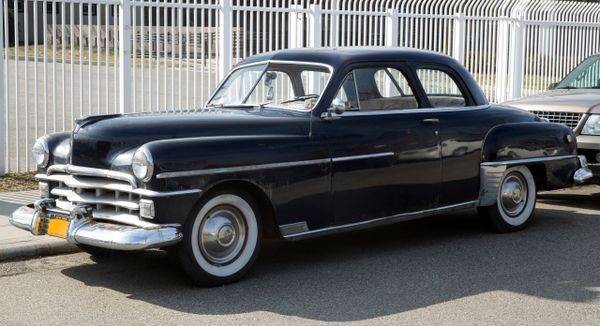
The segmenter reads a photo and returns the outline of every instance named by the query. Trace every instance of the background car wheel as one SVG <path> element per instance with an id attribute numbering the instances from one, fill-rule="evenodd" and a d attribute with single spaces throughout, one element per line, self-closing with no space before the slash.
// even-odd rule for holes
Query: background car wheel
<path id="1" fill-rule="evenodd" d="M 214 286 L 234 282 L 242 278 L 250 268 L 260 250 L 262 234 L 262 225 L 258 207 L 251 196 L 247 193 L 230 189 L 224 189 L 210 195 L 199 204 L 199 208 L 196 215 L 189 218 L 184 227 L 182 242 L 177 245 L 177 254 L 184 270 L 195 283 L 202 286 Z"/>
<path id="2" fill-rule="evenodd" d="M 498 189 L 497 199 L 495 205 L 484 207 L 478 207 L 478 212 L 490 225 L 495 230 L 499 232 L 513 232 L 525 228 L 530 221 L 534 212 L 537 192 L 534 177 L 528 168 L 524 166 L 519 166 L 510 168 L 505 171 Z"/>

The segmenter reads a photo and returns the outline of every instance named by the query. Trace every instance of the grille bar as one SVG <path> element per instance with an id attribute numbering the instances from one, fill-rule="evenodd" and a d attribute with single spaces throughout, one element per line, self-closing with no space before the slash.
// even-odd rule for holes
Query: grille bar
<path id="1" fill-rule="evenodd" d="M 542 111 L 531 111 L 536 115 L 541 118 L 548 119 L 550 122 L 555 123 L 563 124 L 573 129 L 577 127 L 582 117 L 583 113 L 569 112 Z"/>

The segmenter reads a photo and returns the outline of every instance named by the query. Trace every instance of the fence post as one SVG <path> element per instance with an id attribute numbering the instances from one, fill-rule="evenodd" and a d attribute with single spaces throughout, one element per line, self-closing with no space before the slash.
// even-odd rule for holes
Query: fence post
<path id="1" fill-rule="evenodd" d="M 502 102 L 506 100 L 507 93 L 506 89 L 508 77 L 508 58 L 509 44 L 508 40 L 509 34 L 509 17 L 499 17 L 498 20 L 497 36 L 496 51 L 496 77 L 495 98 L 490 99 L 495 102 Z"/>
<path id="2" fill-rule="evenodd" d="M 399 26 L 398 22 L 399 18 L 398 12 L 396 8 L 388 9 L 385 20 L 386 20 L 385 25 L 386 30 L 385 31 L 385 45 L 391 47 L 397 47 L 398 45 Z"/>
<path id="3" fill-rule="evenodd" d="M 525 25 L 523 16 L 519 16 L 512 24 L 511 42 L 510 42 L 509 69 L 508 69 L 510 78 L 509 89 L 510 98 L 508 100 L 521 96 L 523 80 L 523 65 L 524 49 L 523 45 L 524 41 L 524 33 Z"/>
<path id="4" fill-rule="evenodd" d="M 8 163 L 7 165 L 8 159 L 6 141 L 6 135 L 8 132 L 8 127 L 6 124 L 6 115 L 7 109 L 5 100 L 7 91 L 4 87 L 8 86 L 5 84 L 6 70 L 5 64 L 4 27 L 4 15 L 7 13 L 1 12 L 0 15 L 0 176 L 4 175 L 7 171 Z M 0 8 L 4 8 L 4 0 L 0 0 Z"/>
<path id="5" fill-rule="evenodd" d="M 119 113 L 127 113 L 131 112 L 131 58 L 131 9 L 130 0 L 121 0 L 119 7 L 119 77 Z"/>
<path id="6" fill-rule="evenodd" d="M 219 14 L 219 42 L 218 75 L 219 73 L 218 79 L 224 78 L 231 67 L 232 41 L 232 9 L 230 0 L 219 0 L 220 5 Z"/>
<path id="7" fill-rule="evenodd" d="M 339 5 L 338 0 L 332 0 L 331 4 L 331 8 L 335 11 L 330 14 L 330 42 L 329 46 L 334 47 L 340 46 L 339 45 L 339 13 L 337 12 Z"/>
<path id="8" fill-rule="evenodd" d="M 454 20 L 453 27 L 453 57 L 462 64 L 464 63 L 465 47 L 465 29 L 466 21 L 464 13 L 457 13 Z"/>
<path id="9" fill-rule="evenodd" d="M 302 12 L 301 14 L 302 6 L 295 4 L 290 6 L 289 24 L 288 33 L 288 48 L 293 49 L 302 47 L 303 43 L 303 31 Z"/>
<path id="10" fill-rule="evenodd" d="M 310 4 L 309 19 L 309 28 L 310 36 L 308 42 L 308 47 L 318 47 L 322 46 L 322 33 L 321 10 L 320 5 Z"/>

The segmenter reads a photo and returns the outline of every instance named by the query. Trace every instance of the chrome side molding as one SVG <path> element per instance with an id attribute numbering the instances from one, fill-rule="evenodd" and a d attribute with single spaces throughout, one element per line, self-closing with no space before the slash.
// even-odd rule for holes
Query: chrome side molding
<path id="1" fill-rule="evenodd" d="M 333 157 L 335 158 L 324 158 L 308 160 L 283 162 L 262 164 L 238 166 L 231 167 L 203 169 L 195 170 L 182 171 L 164 172 L 160 173 L 155 177 L 158 179 L 172 178 L 193 176 L 197 176 L 228 173 L 245 172 L 271 169 L 293 167 L 322 164 L 329 164 L 332 162 L 339 162 L 372 158 L 388 157 L 396 155 L 394 152 L 381 152 L 379 153 L 373 153 L 356 155 Z"/>
<path id="2" fill-rule="evenodd" d="M 577 155 L 571 154 L 573 155 L 552 156 L 527 158 L 501 161 L 485 162 L 481 163 L 481 166 L 488 166 L 509 165 L 522 164 L 539 162 L 550 161 L 560 160 L 571 159 L 577 158 Z"/>
<path id="3" fill-rule="evenodd" d="M 329 227 L 290 234 L 282 235 L 285 239 L 293 241 L 329 234 L 358 230 L 372 227 L 386 225 L 425 217 L 451 211 L 475 207 L 477 205 L 477 201 L 471 201 L 462 203 L 431 209 L 414 212 L 405 213 L 354 223 Z"/>

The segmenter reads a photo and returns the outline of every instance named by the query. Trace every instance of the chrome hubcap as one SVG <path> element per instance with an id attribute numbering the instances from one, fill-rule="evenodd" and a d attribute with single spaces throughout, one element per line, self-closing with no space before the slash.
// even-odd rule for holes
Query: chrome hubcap
<path id="1" fill-rule="evenodd" d="M 500 197 L 500 201 L 503 211 L 508 215 L 512 217 L 518 216 L 522 212 L 526 205 L 527 201 L 527 184 L 523 177 L 520 173 L 512 172 L 504 180 L 501 187 Z"/>
<path id="2" fill-rule="evenodd" d="M 211 264 L 218 265 L 225 265 L 236 259 L 243 248 L 246 236 L 246 226 L 242 215 L 236 208 L 229 206 L 221 206 L 214 209 L 207 214 L 204 219 L 200 229 L 199 240 L 199 246 L 203 255 Z"/>

